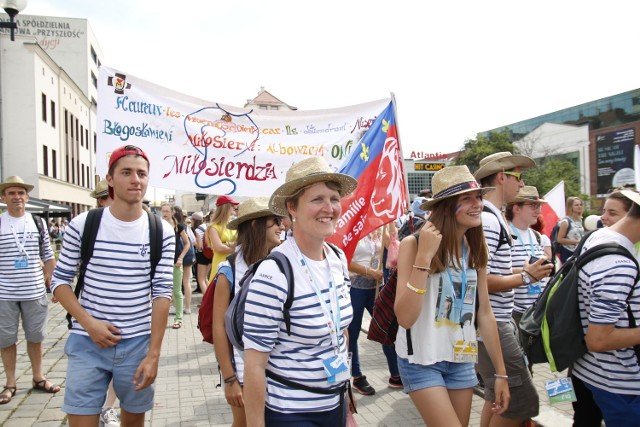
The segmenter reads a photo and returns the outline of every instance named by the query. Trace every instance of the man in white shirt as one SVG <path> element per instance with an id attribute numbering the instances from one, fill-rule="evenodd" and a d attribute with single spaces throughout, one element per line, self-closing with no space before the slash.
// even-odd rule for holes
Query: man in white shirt
<path id="1" fill-rule="evenodd" d="M 48 228 L 45 222 L 26 213 L 25 206 L 29 199 L 28 193 L 35 187 L 27 184 L 19 176 L 10 176 L 0 186 L 0 194 L 8 210 L 0 215 L 0 257 L 3 267 L 0 272 L 0 345 L 3 365 L 6 376 L 5 388 L 0 392 L 0 404 L 7 404 L 17 392 L 16 381 L 17 334 L 20 315 L 27 344 L 27 350 L 31 363 L 33 375 L 32 387 L 37 390 L 52 393 L 58 392 L 61 388 L 46 379 L 42 369 L 42 342 L 46 336 L 48 307 L 45 285 L 48 287 L 55 264 L 55 260 L 48 234 Z M 37 227 L 34 220 L 41 221 L 41 226 Z"/>

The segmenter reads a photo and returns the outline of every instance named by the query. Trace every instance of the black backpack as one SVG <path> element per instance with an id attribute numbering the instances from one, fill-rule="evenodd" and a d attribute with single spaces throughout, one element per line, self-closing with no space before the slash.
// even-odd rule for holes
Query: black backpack
<path id="1" fill-rule="evenodd" d="M 582 249 L 586 240 L 592 232 L 588 232 L 582 239 L 573 255 L 566 262 L 551 278 L 535 303 L 525 311 L 520 321 L 519 328 L 521 344 L 528 358 L 531 363 L 549 363 L 552 372 L 564 370 L 588 351 L 586 344 L 578 305 L 579 273 L 583 266 L 595 259 L 605 255 L 620 255 L 632 260 L 638 270 L 638 263 L 634 256 L 624 247 L 616 243 L 606 243 L 594 246 L 582 254 Z M 628 305 L 627 310 L 631 327 L 635 328 L 635 320 Z M 640 279 L 639 271 L 636 281 Z"/>
<path id="2" fill-rule="evenodd" d="M 552 250 L 552 260 L 555 260 L 556 256 L 559 254 L 561 245 L 557 242 L 558 234 L 561 222 L 566 220 L 568 224 L 567 235 L 571 229 L 572 225 L 572 221 L 570 217 L 566 216 L 559 220 L 554 226 L 550 234 L 550 238 Z"/>
<path id="3" fill-rule="evenodd" d="M 94 247 L 103 213 L 104 208 L 98 208 L 89 210 L 85 223 L 81 240 L 80 254 L 81 260 L 78 277 L 74 292 L 77 299 L 79 300 L 84 284 L 84 279 L 88 263 L 93 255 Z M 155 275 L 156 268 L 162 256 L 163 236 L 163 230 L 162 221 L 160 217 L 148 211 L 150 240 L 151 280 Z M 67 313 L 68 328 L 72 329 L 72 317 L 70 313 Z"/>

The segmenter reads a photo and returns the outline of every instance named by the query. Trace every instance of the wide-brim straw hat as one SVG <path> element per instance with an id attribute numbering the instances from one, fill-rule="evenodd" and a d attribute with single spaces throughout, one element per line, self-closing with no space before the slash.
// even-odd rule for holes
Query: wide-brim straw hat
<path id="1" fill-rule="evenodd" d="M 266 216 L 271 216 L 276 215 L 269 207 L 269 198 L 265 197 L 255 197 L 257 198 L 252 198 L 240 203 L 238 207 L 237 218 L 229 222 L 226 226 L 229 229 L 236 230 L 241 223 L 251 220 Z"/>
<path id="2" fill-rule="evenodd" d="M 620 190 L 620 193 L 631 200 L 631 201 L 640 206 L 640 195 L 638 192 L 631 190 Z"/>
<path id="3" fill-rule="evenodd" d="M 481 187 L 469 170 L 467 166 L 448 166 L 435 173 L 432 178 L 432 190 L 434 194 L 433 198 L 428 199 L 419 207 L 426 211 L 431 209 L 434 205 L 448 198 L 469 192 L 480 190 L 484 194 L 489 191 L 495 189 L 494 187 Z"/>
<path id="4" fill-rule="evenodd" d="M 4 182 L 0 183 L 0 194 L 3 194 L 5 189 L 11 187 L 21 187 L 25 189 L 28 194 L 35 187 L 32 185 L 26 184 L 23 179 L 18 176 L 9 176 Z"/>
<path id="5" fill-rule="evenodd" d="M 521 203 L 548 203 L 547 201 L 539 197 L 539 194 L 537 188 L 533 186 L 523 186 L 518 193 L 514 199 L 510 204 Z"/>
<path id="6" fill-rule="evenodd" d="M 97 199 L 104 197 L 109 195 L 109 188 L 108 184 L 106 180 L 101 180 L 96 186 L 94 190 L 88 195 L 91 197 Z"/>
<path id="7" fill-rule="evenodd" d="M 522 169 L 529 169 L 535 167 L 536 164 L 534 160 L 527 156 L 521 155 L 514 155 L 509 152 L 498 152 L 485 157 L 480 162 L 478 170 L 474 173 L 474 177 L 479 180 L 499 172 L 510 170 L 519 167 Z"/>
<path id="8" fill-rule="evenodd" d="M 285 201 L 304 187 L 320 182 L 327 182 L 331 181 L 337 183 L 340 187 L 340 194 L 343 197 L 353 192 L 357 186 L 357 181 L 351 176 L 333 171 L 324 158 L 320 157 L 309 157 L 291 166 L 286 175 L 285 183 L 276 189 L 272 195 L 269 202 L 269 206 L 276 215 L 283 216 L 288 216 L 288 213 Z"/>

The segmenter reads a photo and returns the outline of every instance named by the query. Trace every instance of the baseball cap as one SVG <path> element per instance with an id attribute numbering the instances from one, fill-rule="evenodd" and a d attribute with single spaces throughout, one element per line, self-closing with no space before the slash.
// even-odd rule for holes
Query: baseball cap
<path id="1" fill-rule="evenodd" d="M 133 145 L 126 145 L 118 148 L 113 151 L 110 156 L 109 161 L 109 165 L 108 169 L 110 170 L 117 161 L 123 157 L 130 155 L 143 157 L 148 163 L 150 163 L 148 158 L 144 151 L 138 147 Z M 113 187 L 109 186 L 109 196 L 114 199 Z"/>
<path id="2" fill-rule="evenodd" d="M 240 204 L 234 200 L 229 196 L 225 195 L 222 195 L 217 197 L 216 206 L 220 206 L 229 203 L 235 205 L 236 205 Z"/>

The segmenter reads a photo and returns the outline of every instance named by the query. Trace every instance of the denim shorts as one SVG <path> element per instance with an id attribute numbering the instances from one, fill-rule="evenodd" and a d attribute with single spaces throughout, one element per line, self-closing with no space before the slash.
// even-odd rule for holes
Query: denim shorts
<path id="1" fill-rule="evenodd" d="M 106 398 L 109 383 L 113 377 L 115 393 L 120 401 L 120 407 L 126 411 L 135 414 L 147 412 L 153 408 L 154 392 L 154 384 L 142 390 L 135 391 L 133 381 L 137 369 L 142 360 L 146 357 L 149 347 L 150 335 L 124 339 L 112 347 L 101 349 L 87 336 L 71 333 L 64 348 L 68 359 L 68 365 L 64 399 L 64 403 L 61 409 L 66 413 L 76 415 L 95 415 L 100 413 Z"/>
<path id="2" fill-rule="evenodd" d="M 411 363 L 406 359 L 398 357 L 398 367 L 404 388 L 403 392 L 408 393 L 427 388 L 439 386 L 454 390 L 471 388 L 478 384 L 475 368 L 473 363 L 460 363 L 444 361 L 438 362 L 430 365 L 426 365 Z"/>

